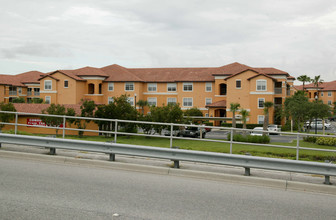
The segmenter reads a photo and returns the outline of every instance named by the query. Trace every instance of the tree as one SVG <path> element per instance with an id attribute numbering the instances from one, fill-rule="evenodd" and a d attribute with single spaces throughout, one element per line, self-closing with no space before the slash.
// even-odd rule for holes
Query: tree
<path id="1" fill-rule="evenodd" d="M 263 126 L 263 130 L 267 131 L 269 122 L 269 109 L 274 106 L 273 102 L 264 102 L 264 114 L 265 116 Z"/>
<path id="2" fill-rule="evenodd" d="M 240 104 L 238 103 L 230 103 L 230 110 L 232 113 L 232 127 L 235 128 L 236 128 L 236 120 L 235 116 L 236 110 L 237 112 L 240 106 Z"/>
<path id="3" fill-rule="evenodd" d="M 0 105 L 0 110 L 3 111 L 16 112 L 16 110 L 13 104 L 11 103 L 6 103 L 8 104 L 1 102 Z M 4 123 L 8 123 L 9 122 L 15 118 L 15 115 L 13 114 L 4 113 L 0 113 L 0 121 Z M 5 125 L 4 124 L 0 124 L 0 132 L 1 130 Z M 1 147 L 1 143 L 0 145 Z"/>
<path id="4" fill-rule="evenodd" d="M 203 116 L 203 115 L 202 111 L 195 107 L 193 108 L 191 108 L 185 111 L 184 114 L 186 116 Z"/>
<path id="5" fill-rule="evenodd" d="M 39 104 L 43 103 L 43 99 L 41 98 L 33 98 L 32 101 L 32 103 Z"/>
<path id="6" fill-rule="evenodd" d="M 309 76 L 305 75 L 302 75 L 298 77 L 297 80 L 301 81 L 303 84 L 302 90 L 304 91 L 304 87 L 306 82 L 311 82 L 312 80 Z"/>
<path id="7" fill-rule="evenodd" d="M 307 127 L 307 132 L 309 132 L 311 127 L 311 122 L 319 118 L 323 119 L 329 117 L 330 115 L 330 106 L 326 104 L 322 104 L 324 103 L 320 100 L 315 100 L 312 102 L 310 102 L 310 105 L 308 109 L 307 110 L 308 119 L 309 123 Z"/>
<path id="8" fill-rule="evenodd" d="M 82 104 L 80 108 L 81 109 L 81 113 L 80 116 L 82 117 L 93 118 L 94 116 L 94 111 L 96 108 L 95 102 L 91 100 L 82 100 Z M 75 123 L 78 129 L 83 129 L 79 131 L 78 132 L 79 137 L 83 137 L 84 131 L 82 131 L 86 129 L 87 125 L 91 120 L 89 119 L 78 119 L 73 123 Z"/>
<path id="9" fill-rule="evenodd" d="M 25 103 L 25 99 L 22 97 L 17 97 L 13 99 L 12 102 L 13 103 Z"/>
<path id="10" fill-rule="evenodd" d="M 247 119 L 250 115 L 248 110 L 244 109 L 241 109 L 240 113 L 242 118 L 243 125 L 243 129 L 246 129 L 246 125 Z"/>
<path id="11" fill-rule="evenodd" d="M 319 90 L 318 89 L 320 88 L 318 88 L 320 84 L 322 84 L 324 80 L 320 78 L 320 75 L 316 76 L 315 76 L 313 80 L 312 78 L 312 82 L 316 88 L 317 92 L 317 97 L 319 97 Z"/>
<path id="12" fill-rule="evenodd" d="M 144 107 L 147 106 L 148 106 L 148 101 L 144 100 L 139 100 L 137 103 L 137 104 L 141 109 L 142 114 L 144 114 Z"/>
<path id="13" fill-rule="evenodd" d="M 298 129 L 299 133 L 302 127 L 302 122 L 303 122 L 309 119 L 308 118 L 307 112 L 310 106 L 310 101 L 309 103 L 308 98 L 306 95 L 304 91 L 297 91 L 293 96 L 286 98 L 285 103 L 285 113 L 287 117 L 291 117 L 297 124 L 298 125 Z"/>
<path id="14" fill-rule="evenodd" d="M 63 118 L 61 117 L 55 117 L 45 116 L 41 116 L 41 120 L 48 126 L 51 126 L 56 128 L 56 137 L 58 134 L 59 127 L 63 124 Z M 57 115 L 66 115 L 66 110 L 64 106 L 62 105 L 56 104 L 58 105 L 52 104 L 47 108 L 42 110 L 42 114 Z"/>

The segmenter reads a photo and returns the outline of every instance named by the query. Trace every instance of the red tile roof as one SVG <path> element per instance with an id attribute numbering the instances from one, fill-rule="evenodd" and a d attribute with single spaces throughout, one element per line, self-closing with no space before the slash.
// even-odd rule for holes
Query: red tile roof
<path id="1" fill-rule="evenodd" d="M 17 112 L 34 113 L 41 114 L 43 110 L 49 107 L 51 105 L 49 104 L 37 104 L 19 103 L 13 103 L 14 106 Z M 64 104 L 65 109 L 72 108 L 75 110 L 76 114 L 80 114 L 81 112 L 80 105 L 78 104 Z"/>
<path id="2" fill-rule="evenodd" d="M 223 100 L 219 101 L 206 105 L 207 108 L 226 108 L 227 102 L 226 104 L 226 100 Z"/>
<path id="3" fill-rule="evenodd" d="M 23 84 L 34 83 L 39 83 L 38 79 L 42 76 L 40 75 L 45 75 L 44 73 L 37 71 L 30 71 L 28 72 L 23 73 L 16 75 L 0 75 L 0 84 L 10 85 L 15 86 L 26 86 Z"/>
<path id="4" fill-rule="evenodd" d="M 318 87 L 320 91 L 335 91 L 336 89 L 336 80 L 329 82 L 324 82 L 321 84 L 319 84 L 319 87 Z M 309 88 L 312 89 L 316 88 L 314 84 L 312 83 L 308 84 L 305 84 L 305 89 Z M 303 85 L 297 85 L 294 87 L 298 90 L 302 90 Z"/>

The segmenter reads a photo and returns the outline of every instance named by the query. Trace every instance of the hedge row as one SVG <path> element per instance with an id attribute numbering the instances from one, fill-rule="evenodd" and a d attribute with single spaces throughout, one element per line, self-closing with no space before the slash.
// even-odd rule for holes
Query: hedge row
<path id="1" fill-rule="evenodd" d="M 307 142 L 315 143 L 319 145 L 336 146 L 336 138 L 330 137 L 316 137 L 311 136 L 307 137 L 304 137 L 303 140 Z"/>
<path id="2" fill-rule="evenodd" d="M 260 136 L 245 135 L 239 134 L 235 134 L 233 137 L 233 141 L 240 142 L 258 143 L 262 143 L 265 144 L 270 143 L 270 137 L 266 135 Z M 231 134 L 228 134 L 227 139 L 229 142 L 231 139 Z"/>
<path id="3" fill-rule="evenodd" d="M 252 129 L 256 127 L 263 127 L 263 124 L 246 124 L 246 128 L 248 129 Z M 221 126 L 224 127 L 232 127 L 232 123 L 221 123 Z M 243 128 L 243 124 L 236 124 L 236 128 Z"/>

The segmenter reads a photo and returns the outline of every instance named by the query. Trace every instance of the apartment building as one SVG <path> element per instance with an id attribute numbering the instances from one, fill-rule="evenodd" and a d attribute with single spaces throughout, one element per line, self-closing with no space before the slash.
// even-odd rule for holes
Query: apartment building
<path id="1" fill-rule="evenodd" d="M 325 82 L 321 83 L 317 88 L 313 83 L 308 84 L 304 86 L 304 89 L 310 101 L 312 101 L 316 99 L 322 100 L 323 103 L 328 105 L 333 106 L 333 103 L 336 102 L 336 80 L 329 82 Z M 302 90 L 303 88 L 303 86 L 301 85 L 299 86 L 295 86 L 295 90 Z"/>
<path id="2" fill-rule="evenodd" d="M 26 97 L 27 101 L 35 96 L 35 88 L 40 90 L 38 96 L 47 103 L 64 104 L 79 104 L 83 98 L 92 100 L 99 104 L 106 104 L 113 102 L 113 98 L 125 94 L 129 95 L 129 101 L 133 106 L 140 100 L 147 100 L 150 105 L 160 106 L 178 102 L 183 110 L 195 107 L 200 109 L 207 117 L 232 117 L 230 110 L 230 103 L 240 103 L 241 107 L 251 112 L 247 123 L 262 123 L 264 119 L 263 103 L 267 101 L 273 102 L 277 106 L 283 105 L 285 98 L 294 93 L 293 83 L 295 79 L 286 72 L 273 68 L 256 68 L 238 63 L 233 63 L 219 67 L 187 68 L 126 68 L 115 64 L 101 68 L 88 67 L 72 70 L 58 70 L 45 74 L 35 71 L 10 77 L 1 75 L 0 84 L 6 93 L 0 95 L 1 101 L 9 102 L 13 97 Z M 19 91 L 20 87 L 22 92 L 15 95 L 9 95 L 9 91 Z M 270 115 L 270 122 L 274 123 L 272 109 Z M 21 75 L 30 76 L 31 80 L 25 80 Z M 13 78 L 16 83 L 10 84 L 9 78 Z M 149 108 L 145 108 L 145 112 L 149 112 Z"/>

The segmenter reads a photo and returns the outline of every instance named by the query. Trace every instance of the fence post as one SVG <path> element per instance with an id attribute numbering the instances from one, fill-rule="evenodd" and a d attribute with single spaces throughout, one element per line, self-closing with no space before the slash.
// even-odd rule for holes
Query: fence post
<path id="1" fill-rule="evenodd" d="M 173 140 L 173 123 L 171 123 L 170 134 L 170 148 L 172 148 Z"/>
<path id="2" fill-rule="evenodd" d="M 16 112 L 15 115 L 15 136 L 17 134 L 18 124 L 18 112 Z"/>
<path id="3" fill-rule="evenodd" d="M 115 123 L 115 131 L 114 140 L 116 144 L 117 142 L 117 137 L 118 125 L 118 121 L 116 118 Z"/>
<path id="4" fill-rule="evenodd" d="M 66 118 L 64 114 L 63 119 L 63 135 L 62 136 L 64 140 L 65 137 L 65 130 L 66 122 Z"/>
<path id="5" fill-rule="evenodd" d="M 297 147 L 296 156 L 296 160 L 299 160 L 299 147 L 300 149 L 299 142 L 299 134 L 297 134 Z"/>
<path id="6" fill-rule="evenodd" d="M 231 129 L 230 143 L 230 154 L 232 154 L 232 149 L 233 135 L 233 129 Z"/>

